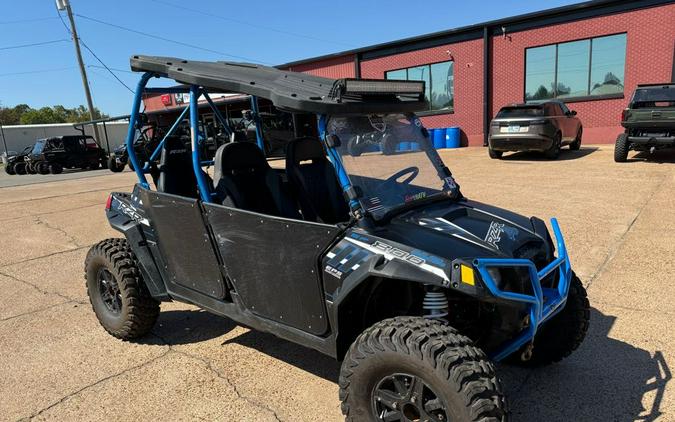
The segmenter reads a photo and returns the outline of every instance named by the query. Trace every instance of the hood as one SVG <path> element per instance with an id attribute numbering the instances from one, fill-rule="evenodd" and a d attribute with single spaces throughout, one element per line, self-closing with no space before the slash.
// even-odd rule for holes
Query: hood
<path id="1" fill-rule="evenodd" d="M 113 149 L 113 152 L 117 154 L 121 154 L 126 152 L 126 145 L 124 144 L 120 144 L 122 145 L 119 145 Z"/>
<path id="2" fill-rule="evenodd" d="M 552 254 L 548 233 L 542 221 L 528 218 L 496 207 L 469 200 L 462 200 L 457 202 L 435 204 L 426 208 L 414 210 L 396 217 L 377 235 L 448 259 L 485 257 L 504 258 L 523 258 L 535 260 L 549 259 Z"/>

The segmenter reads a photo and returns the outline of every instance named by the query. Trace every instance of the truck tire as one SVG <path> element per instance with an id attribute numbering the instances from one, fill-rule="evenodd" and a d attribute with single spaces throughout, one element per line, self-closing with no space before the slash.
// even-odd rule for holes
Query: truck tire
<path id="1" fill-rule="evenodd" d="M 590 306 L 584 286 L 576 275 L 573 273 L 567 300 L 564 308 L 550 320 L 544 323 L 536 334 L 530 359 L 525 361 L 520 359 L 521 353 L 515 352 L 510 362 L 527 367 L 538 367 L 561 361 L 577 349 L 583 341 L 587 333 L 590 323 Z"/>
<path id="2" fill-rule="evenodd" d="M 49 165 L 49 170 L 51 174 L 59 174 L 63 172 L 63 168 L 60 164 L 56 163 L 53 163 Z"/>
<path id="3" fill-rule="evenodd" d="M 582 140 L 583 128 L 580 126 L 574 141 L 571 143 L 569 145 L 570 150 L 579 150 L 581 145 Z"/>
<path id="4" fill-rule="evenodd" d="M 341 409 L 347 421 L 384 420 L 503 421 L 507 420 L 506 400 L 492 364 L 480 349 L 472 345 L 472 341 L 443 322 L 419 317 L 396 317 L 379 322 L 363 332 L 351 346 L 342 364 L 339 380 Z"/>
<path id="5" fill-rule="evenodd" d="M 629 148 L 628 136 L 626 133 L 622 133 L 617 137 L 614 150 L 614 162 L 626 162 L 628 154 Z"/>
<path id="6" fill-rule="evenodd" d="M 85 275 L 87 291 L 92 307 L 100 323 L 106 331 L 115 337 L 124 340 L 136 339 L 145 335 L 152 329 L 158 317 L 161 304 L 150 296 L 144 284 L 134 255 L 126 239 L 106 239 L 91 247 L 85 261 Z"/>
<path id="7" fill-rule="evenodd" d="M 552 144 L 550 148 L 544 153 L 545 157 L 552 160 L 558 158 L 561 148 L 562 136 L 560 132 L 559 132 L 554 135 Z"/>
<path id="8" fill-rule="evenodd" d="M 503 155 L 503 152 L 501 151 L 496 151 L 494 150 L 490 147 L 488 147 L 488 148 L 489 157 L 492 159 L 501 159 Z"/>
<path id="9" fill-rule="evenodd" d="M 26 167 L 26 163 L 24 162 L 18 162 L 14 164 L 14 170 L 15 174 L 19 175 L 23 175 L 27 174 Z"/>
<path id="10" fill-rule="evenodd" d="M 14 163 L 7 163 L 5 166 L 5 172 L 9 175 L 15 175 L 16 173 L 14 169 Z"/>

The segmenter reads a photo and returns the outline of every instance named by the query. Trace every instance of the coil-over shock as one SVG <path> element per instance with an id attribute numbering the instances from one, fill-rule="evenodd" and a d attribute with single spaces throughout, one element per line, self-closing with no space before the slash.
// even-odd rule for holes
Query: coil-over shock
<path id="1" fill-rule="evenodd" d="M 422 306 L 424 311 L 424 318 L 441 319 L 447 317 L 449 313 L 449 302 L 443 290 L 436 286 L 431 286 L 427 285 L 425 289 L 425 295 Z"/>

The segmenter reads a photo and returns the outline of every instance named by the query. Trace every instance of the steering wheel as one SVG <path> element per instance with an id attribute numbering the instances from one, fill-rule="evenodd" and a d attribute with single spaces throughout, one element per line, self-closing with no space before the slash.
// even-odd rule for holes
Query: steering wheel
<path id="1" fill-rule="evenodd" d="M 383 190 L 387 190 L 396 187 L 400 183 L 405 185 L 409 184 L 418 176 L 419 172 L 419 167 L 412 166 L 401 170 L 397 172 L 388 178 L 382 183 L 381 188 Z M 400 182 L 397 180 L 407 175 L 408 175 L 403 181 Z"/>

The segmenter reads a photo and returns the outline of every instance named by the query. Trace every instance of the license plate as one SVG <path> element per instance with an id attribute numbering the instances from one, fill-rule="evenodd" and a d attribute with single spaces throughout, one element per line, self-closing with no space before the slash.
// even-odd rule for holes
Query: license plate
<path id="1" fill-rule="evenodd" d="M 512 125 L 509 126 L 500 128 L 500 132 L 505 133 L 520 133 L 529 131 L 527 126 Z"/>

